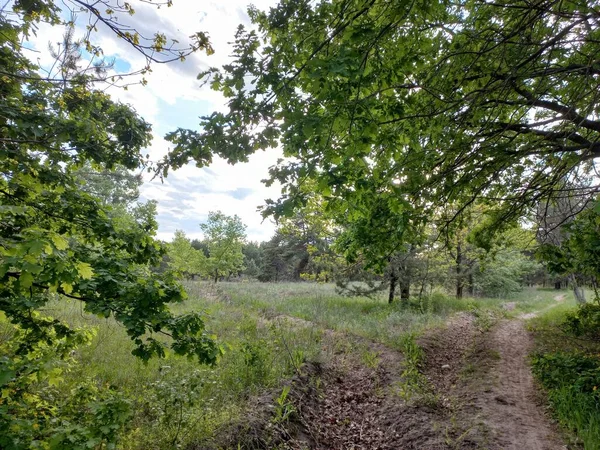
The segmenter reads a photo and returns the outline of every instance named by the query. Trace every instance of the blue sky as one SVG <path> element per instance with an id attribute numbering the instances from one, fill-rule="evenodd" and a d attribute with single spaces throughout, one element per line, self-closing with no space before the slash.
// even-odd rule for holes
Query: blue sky
<path id="1" fill-rule="evenodd" d="M 197 129 L 198 117 L 219 110 L 224 110 L 225 100 L 220 94 L 212 91 L 206 86 L 201 88 L 195 75 L 211 66 L 220 66 L 228 61 L 235 30 L 240 23 L 249 24 L 246 10 L 250 0 L 174 0 L 174 7 L 157 9 L 139 0 L 130 0 L 136 12 L 132 19 L 137 29 L 148 36 L 159 30 L 183 42 L 196 31 L 209 32 L 215 55 L 195 54 L 184 62 L 153 66 L 152 74 L 146 75 L 147 86 L 132 86 L 126 91 L 112 88 L 109 92 L 114 98 L 131 105 L 153 126 L 154 141 L 147 150 L 152 160 L 158 160 L 168 152 L 169 144 L 162 139 L 165 134 L 179 127 Z M 220 210 L 229 215 L 238 214 L 247 226 L 248 238 L 252 240 L 268 240 L 275 229 L 270 221 L 264 221 L 257 209 L 268 198 L 276 198 L 279 194 L 279 187 L 267 188 L 259 181 L 267 177 L 268 169 L 281 155 L 278 150 L 254 154 L 248 163 L 232 166 L 217 158 L 209 168 L 200 168 L 190 165 L 169 173 L 164 182 L 147 179 L 141 190 L 141 200 L 158 200 L 159 239 L 170 240 L 176 229 L 183 230 L 191 238 L 201 238 L 199 224 L 206 219 L 209 211 Z M 107 30 L 100 29 L 94 38 L 102 47 L 106 56 L 115 60 L 114 69 L 117 74 L 143 67 L 144 61 L 134 50 Z M 48 43 L 60 41 L 61 30 L 42 26 L 34 43 L 39 52 L 37 57 L 43 65 Z M 253 0 L 252 4 L 264 10 L 275 4 L 276 0 Z M 78 17 L 85 26 L 85 17 Z"/>

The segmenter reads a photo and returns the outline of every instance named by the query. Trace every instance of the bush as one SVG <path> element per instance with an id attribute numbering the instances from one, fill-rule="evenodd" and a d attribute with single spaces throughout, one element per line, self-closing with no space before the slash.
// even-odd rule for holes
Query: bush
<path id="1" fill-rule="evenodd" d="M 533 356 L 532 361 L 533 372 L 541 383 L 548 391 L 548 397 L 557 418 L 564 427 L 574 432 L 587 450 L 600 450 L 600 359 L 594 356 L 577 353 L 566 353 L 558 352 Z"/>
<path id="2" fill-rule="evenodd" d="M 74 368 L 75 362 L 70 355 L 79 345 L 89 342 L 90 334 L 83 331 L 77 331 L 69 337 L 59 338 L 39 343 L 23 352 L 24 331 L 16 328 L 10 341 L 0 344 L 0 448 L 14 450 L 35 448 L 52 449 L 77 449 L 115 448 L 118 435 L 131 415 L 130 402 L 117 391 L 88 379 L 71 382 L 65 381 L 65 375 Z"/>
<path id="3" fill-rule="evenodd" d="M 567 314 L 564 326 L 567 332 L 575 336 L 588 338 L 588 339 L 600 342 L 600 304 L 587 303 L 580 306 L 577 311 Z"/>

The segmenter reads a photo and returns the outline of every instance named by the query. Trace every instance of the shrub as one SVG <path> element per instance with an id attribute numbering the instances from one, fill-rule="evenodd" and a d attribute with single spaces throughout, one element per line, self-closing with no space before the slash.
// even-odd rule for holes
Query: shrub
<path id="1" fill-rule="evenodd" d="M 600 304 L 588 303 L 582 305 L 574 312 L 567 314 L 564 326 L 567 332 L 579 337 L 583 337 L 600 342 Z"/>
<path id="2" fill-rule="evenodd" d="M 577 353 L 566 353 L 559 352 L 533 356 L 532 360 L 533 372 L 548 391 L 548 397 L 557 418 L 564 427 L 574 432 L 587 450 L 595 450 L 600 449 L 600 359 L 594 356 Z"/>
<path id="3" fill-rule="evenodd" d="M 115 448 L 118 435 L 131 415 L 130 402 L 122 397 L 120 393 L 89 379 L 68 382 L 64 380 L 65 374 L 72 370 L 75 363 L 70 354 L 78 345 L 88 342 L 90 338 L 89 332 L 77 331 L 69 336 L 38 343 L 24 352 L 22 347 L 24 331 L 16 329 L 11 340 L 0 345 L 0 448 L 15 450 L 34 448 L 55 449 L 74 449 Z"/>

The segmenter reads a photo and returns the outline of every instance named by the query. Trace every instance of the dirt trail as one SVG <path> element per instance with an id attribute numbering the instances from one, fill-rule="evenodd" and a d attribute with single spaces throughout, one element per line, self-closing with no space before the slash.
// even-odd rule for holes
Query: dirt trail
<path id="1" fill-rule="evenodd" d="M 542 314 L 555 307 L 559 304 L 565 301 L 566 295 L 564 294 L 560 294 L 553 297 L 557 303 L 551 304 L 544 308 L 535 312 L 525 313 L 519 315 L 518 318 L 524 320 L 528 320 L 536 317 L 541 314 Z"/>
<path id="2" fill-rule="evenodd" d="M 468 382 L 461 390 L 469 393 L 470 401 L 466 406 L 464 412 L 472 415 L 472 430 L 476 423 L 482 423 L 490 436 L 479 436 L 479 442 L 484 438 L 487 443 L 487 448 L 495 448 L 509 450 L 556 450 L 565 449 L 536 398 L 536 389 L 527 359 L 532 347 L 532 339 L 526 330 L 522 320 L 503 320 L 480 342 L 478 352 L 486 355 L 480 363 L 487 366 L 486 375 L 482 380 Z"/>
<path id="3" fill-rule="evenodd" d="M 360 368 L 351 364 L 344 373 L 337 372 L 335 363 L 320 368 L 319 377 L 322 383 L 317 393 L 307 382 L 302 382 L 301 398 L 297 397 L 304 439 L 287 448 L 336 449 L 427 449 L 550 450 L 561 450 L 565 448 L 541 405 L 527 359 L 532 347 L 532 340 L 521 319 L 502 320 L 489 331 L 481 331 L 470 317 L 463 315 L 454 317 L 444 329 L 436 330 L 421 338 L 419 343 L 425 352 L 423 370 L 437 396 L 437 402 L 406 402 L 389 390 L 399 380 L 401 360 L 389 350 L 380 353 L 381 361 L 377 368 Z"/>
<path id="4" fill-rule="evenodd" d="M 329 357 L 320 363 L 307 363 L 290 383 L 291 390 L 289 396 L 295 412 L 290 422 L 278 424 L 273 422 L 271 408 L 279 391 L 258 400 L 244 422 L 226 431 L 228 438 L 218 448 L 235 448 L 242 441 L 242 448 L 263 449 L 275 447 L 290 450 L 339 450 L 343 449 L 436 450 L 466 449 L 509 450 L 566 450 L 541 405 L 527 359 L 533 345 L 531 337 L 524 327 L 524 320 L 536 316 L 533 312 L 515 319 L 500 321 L 488 331 L 481 330 L 474 315 L 460 313 L 448 321 L 445 327 L 432 330 L 417 340 L 425 355 L 420 368 L 424 379 L 424 391 L 411 400 L 400 394 L 405 387 L 403 354 L 373 341 L 331 330 L 323 330 L 323 347 Z M 282 323 L 301 328 L 317 325 L 298 318 L 275 313 L 260 320 L 266 324 Z M 558 296 L 554 299 L 559 304 L 565 297 Z"/>

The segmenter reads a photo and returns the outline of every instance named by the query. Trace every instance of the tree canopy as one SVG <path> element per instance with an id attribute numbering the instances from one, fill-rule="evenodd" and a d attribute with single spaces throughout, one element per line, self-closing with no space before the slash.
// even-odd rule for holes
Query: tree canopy
<path id="1" fill-rule="evenodd" d="M 246 236 L 245 231 L 246 227 L 237 215 L 232 216 L 228 216 L 219 211 L 213 211 L 209 213 L 207 221 L 201 224 L 200 227 L 204 233 L 204 238 L 206 242 L 209 254 L 205 261 L 206 272 L 212 275 L 216 283 L 221 276 L 229 276 L 243 270 L 244 255 L 242 251 Z"/>
<path id="2" fill-rule="evenodd" d="M 177 167 L 193 160 L 204 166 L 216 154 L 231 162 L 244 161 L 255 151 L 281 146 L 287 158 L 271 170 L 271 180 L 283 183 L 284 195 L 266 210 L 267 214 L 284 215 L 304 203 L 309 193 L 302 187 L 309 179 L 323 195 L 335 219 L 347 229 L 346 250 L 350 256 L 360 251 L 373 260 L 392 253 L 403 242 L 416 240 L 435 209 L 448 203 L 457 206 L 452 221 L 476 200 L 493 204 L 487 229 L 481 231 L 488 235 L 532 211 L 540 200 L 567 194 L 589 197 L 598 190 L 593 161 L 600 155 L 598 106 L 600 13 L 598 2 L 578 0 L 533 2 L 522 0 L 508 3 L 477 0 L 439 1 L 332 0 L 328 1 L 284 0 L 267 12 L 249 9 L 256 31 L 239 26 L 231 64 L 202 73 L 201 77 L 229 99 L 229 110 L 202 117 L 199 131 L 179 129 L 166 137 L 176 145 L 166 161 Z M 570 188 L 577 179 L 575 192 Z"/>
<path id="3" fill-rule="evenodd" d="M 170 273 L 158 274 L 152 270 L 162 259 L 165 249 L 153 238 L 157 225 L 151 210 L 142 210 L 136 219 L 125 222 L 115 220 L 99 198 L 81 189 L 81 169 L 91 166 L 114 174 L 116 168 L 137 169 L 144 167 L 144 157 L 141 152 L 150 142 L 151 126 L 130 107 L 114 101 L 97 84 L 99 71 L 89 72 L 78 67 L 76 57 L 64 57 L 57 62 L 59 78 L 45 77 L 41 67 L 27 58 L 22 43 L 42 21 L 56 26 L 62 22 L 54 1 L 18 2 L 13 5 L 13 16 L 0 15 L 0 160 L 0 310 L 24 331 L 22 350 L 29 351 L 39 342 L 74 338 L 75 332 L 58 320 L 37 313 L 56 293 L 81 301 L 87 311 L 106 317 L 112 315 L 123 324 L 136 346 L 134 353 L 144 359 L 157 355 L 164 355 L 167 345 L 176 353 L 197 356 L 200 361 L 214 363 L 219 353 L 218 347 L 204 330 L 204 324 L 198 313 L 177 317 L 169 311 L 169 303 L 183 300 L 186 294 Z M 77 7 L 84 8 L 99 20 L 107 21 L 93 5 L 76 0 Z M 168 339 L 157 339 L 156 333 L 168 335 Z M 120 36 L 125 32 L 117 28 L 113 32 Z M 71 56 L 75 50 L 69 46 Z"/>
<path id="4" fill-rule="evenodd" d="M 186 236 L 184 232 L 180 230 L 176 230 L 172 242 L 168 246 L 169 265 L 179 273 L 192 277 L 202 274 L 206 271 L 206 257 L 202 251 L 194 248 L 191 242 Z"/>

